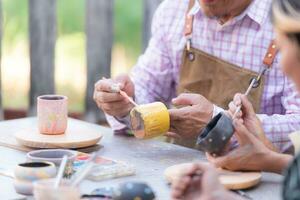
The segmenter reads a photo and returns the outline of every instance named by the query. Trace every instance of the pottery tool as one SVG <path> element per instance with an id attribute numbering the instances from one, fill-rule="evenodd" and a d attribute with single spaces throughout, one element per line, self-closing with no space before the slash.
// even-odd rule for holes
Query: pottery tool
<path id="1" fill-rule="evenodd" d="M 99 133 L 99 129 L 96 129 L 90 126 L 90 124 L 85 122 L 78 123 L 78 121 L 74 120 L 69 120 L 67 129 L 65 134 L 59 135 L 44 135 L 39 132 L 37 125 L 33 124 L 31 128 L 22 130 L 15 133 L 14 136 L 18 143 L 27 147 L 36 148 L 46 149 L 53 148 L 60 148 L 75 149 L 93 146 L 99 142 L 102 137 L 102 133 Z"/>
<path id="2" fill-rule="evenodd" d="M 140 139 L 147 139 L 155 137 L 162 135 L 168 131 L 170 127 L 170 118 L 169 113 L 167 108 L 163 103 L 159 102 L 155 102 L 153 103 L 142 105 L 140 105 L 132 109 L 130 113 L 131 126 L 135 136 L 136 137 Z"/>
<path id="3" fill-rule="evenodd" d="M 245 198 L 245 199 L 252 200 L 252 197 L 250 196 L 245 192 L 241 190 L 235 190 L 234 192 L 239 195 Z"/>
<path id="4" fill-rule="evenodd" d="M 123 92 L 120 88 L 120 85 L 118 84 L 113 84 L 111 87 L 111 91 L 115 93 L 120 93 L 120 95 L 121 95 L 125 98 L 131 103 L 135 106 L 138 106 L 138 104 L 130 97 L 128 95 L 124 90 Z"/>
<path id="5" fill-rule="evenodd" d="M 130 102 L 135 106 L 138 106 L 138 104 L 130 97 L 128 95 L 124 90 L 123 92 L 120 88 L 120 84 L 118 83 L 114 83 L 116 84 L 112 84 L 110 89 L 111 91 L 111 92 L 115 93 L 119 93 Z M 102 80 L 106 80 L 107 79 L 106 77 L 102 77 Z"/>
<path id="6" fill-rule="evenodd" d="M 54 188 L 58 188 L 59 185 L 61 180 L 63 177 L 65 168 L 67 163 L 68 157 L 67 155 L 64 155 L 61 162 L 58 173 L 55 180 L 54 187 Z"/>
<path id="7" fill-rule="evenodd" d="M 257 82 L 256 79 L 252 79 L 252 80 L 247 90 L 244 94 L 245 96 L 249 96 L 248 95 L 256 82 Z M 238 106 L 232 118 L 233 119 L 235 119 L 236 116 L 240 111 L 242 107 L 241 105 L 239 106 Z"/>
<path id="8" fill-rule="evenodd" d="M 220 169 L 218 169 L 219 177 L 219 179 L 222 185 L 228 189 L 232 190 L 236 190 L 245 189 L 253 187 L 259 183 L 261 179 L 262 175 L 261 172 L 237 172 Z M 171 183 L 181 177 L 186 168 L 192 164 L 194 163 L 182 163 L 184 164 L 180 164 L 172 166 L 168 168 L 164 171 L 164 176 L 168 183 Z"/>
<path id="9" fill-rule="evenodd" d="M 124 97 L 136 107 L 139 105 L 134 101 L 133 100 L 132 98 L 127 95 L 127 93 L 121 90 L 118 92 Z"/>

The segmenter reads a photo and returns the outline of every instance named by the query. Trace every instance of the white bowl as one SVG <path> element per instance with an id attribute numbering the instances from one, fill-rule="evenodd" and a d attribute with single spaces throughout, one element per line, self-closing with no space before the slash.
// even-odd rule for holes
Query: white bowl
<path id="1" fill-rule="evenodd" d="M 20 194 L 31 195 L 32 193 L 33 186 L 33 182 L 37 181 L 37 180 L 53 178 L 56 176 L 56 172 L 57 172 L 55 164 L 50 162 L 29 162 L 25 163 L 22 163 L 17 165 L 14 171 L 15 180 L 14 181 L 15 190 Z"/>

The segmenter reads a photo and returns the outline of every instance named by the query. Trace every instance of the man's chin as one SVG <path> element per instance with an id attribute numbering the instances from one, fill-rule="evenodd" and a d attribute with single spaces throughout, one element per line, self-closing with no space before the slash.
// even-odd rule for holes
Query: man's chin
<path id="1" fill-rule="evenodd" d="M 213 5 L 217 3 L 217 0 L 200 0 L 202 4 L 207 5 Z"/>
<path id="2" fill-rule="evenodd" d="M 222 15 L 221 14 L 210 11 L 205 11 L 203 12 L 205 16 L 211 19 L 215 19 L 216 20 L 220 18 L 221 18 Z"/>

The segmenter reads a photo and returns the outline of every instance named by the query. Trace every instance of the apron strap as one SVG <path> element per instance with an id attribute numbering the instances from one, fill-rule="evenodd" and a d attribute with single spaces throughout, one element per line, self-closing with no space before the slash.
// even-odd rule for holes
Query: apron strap
<path id="1" fill-rule="evenodd" d="M 278 49 L 275 43 L 275 40 L 272 40 L 270 45 L 269 46 L 269 47 L 265 56 L 263 60 L 263 64 L 268 68 L 271 68 L 272 65 L 278 52 Z"/>
<path id="2" fill-rule="evenodd" d="M 184 37 L 185 36 L 187 40 L 186 45 L 187 52 L 188 51 L 190 51 L 191 45 L 191 36 L 193 31 L 193 27 L 194 15 L 190 15 L 189 13 L 192 9 L 195 4 L 195 0 L 189 0 L 189 4 L 187 12 L 185 18 Z"/>
<path id="3" fill-rule="evenodd" d="M 189 0 L 189 4 L 187 13 L 186 14 L 185 25 L 184 34 L 187 38 L 188 37 L 192 34 L 193 30 L 193 23 L 194 17 L 195 16 L 191 15 L 188 14 L 190 10 L 191 10 L 195 3 L 195 0 Z"/>
<path id="4" fill-rule="evenodd" d="M 275 40 L 272 40 L 270 45 L 269 46 L 266 54 L 263 60 L 264 67 L 260 72 L 256 78 L 251 79 L 250 84 L 251 85 L 252 80 L 255 79 L 255 83 L 253 84 L 252 88 L 257 88 L 260 84 L 262 76 L 266 73 L 266 71 L 272 68 L 272 65 L 279 50 L 278 49 L 276 43 L 275 45 Z"/>

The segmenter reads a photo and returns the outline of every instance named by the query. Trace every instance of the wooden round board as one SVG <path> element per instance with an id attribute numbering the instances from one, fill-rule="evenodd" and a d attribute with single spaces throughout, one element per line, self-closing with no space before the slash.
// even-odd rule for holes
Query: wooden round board
<path id="1" fill-rule="evenodd" d="M 219 179 L 221 183 L 222 184 L 228 189 L 233 190 L 237 190 L 250 188 L 256 185 L 260 182 L 262 176 L 261 172 L 236 172 L 220 169 L 218 169 L 219 175 Z M 184 164 L 180 164 L 172 166 L 166 169 L 164 173 L 165 179 L 170 183 L 171 183 L 176 179 L 181 176 L 182 173 L 188 165 L 192 164 L 190 163 L 182 163 Z"/>
<path id="2" fill-rule="evenodd" d="M 18 142 L 22 145 L 29 147 L 36 148 L 59 148 L 74 149 L 87 147 L 92 146 L 98 143 L 102 137 L 102 134 L 95 130 L 90 128 L 83 123 L 77 124 L 70 120 L 69 120 L 67 129 L 65 134 L 59 135 L 45 135 L 40 133 L 37 127 L 35 128 L 20 131 L 15 133 L 15 137 Z"/>

